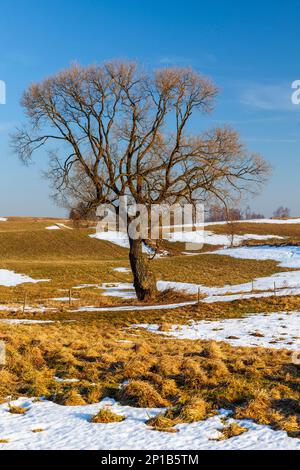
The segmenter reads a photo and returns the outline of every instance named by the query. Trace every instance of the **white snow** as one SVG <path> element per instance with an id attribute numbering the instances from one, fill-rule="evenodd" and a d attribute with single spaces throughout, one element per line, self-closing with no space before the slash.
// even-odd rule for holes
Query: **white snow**
<path id="1" fill-rule="evenodd" d="M 46 230 L 60 230 L 60 227 L 57 225 L 54 225 L 46 227 Z"/>
<path id="2" fill-rule="evenodd" d="M 279 312 L 268 314 L 252 314 L 246 317 L 240 318 L 223 319 L 216 321 L 203 320 L 198 322 L 192 321 L 186 325 L 173 325 L 171 331 L 165 332 L 159 331 L 159 325 L 152 324 L 146 324 L 134 325 L 135 328 L 144 328 L 152 332 L 169 336 L 179 339 L 186 339 L 195 340 L 200 339 L 220 341 L 224 341 L 235 346 L 256 346 L 279 349 L 288 349 L 294 351 L 300 351 L 300 312 Z"/>
<path id="3" fill-rule="evenodd" d="M 57 382 L 62 383 L 75 383 L 79 382 L 79 379 L 73 378 L 67 378 L 63 379 L 59 377 L 55 376 L 54 378 Z"/>
<path id="4" fill-rule="evenodd" d="M 105 283 L 99 286 L 99 288 L 105 292 L 101 294 L 104 296 L 119 297 L 125 299 L 129 299 L 136 298 L 135 292 L 134 292 L 132 283 Z"/>
<path id="5" fill-rule="evenodd" d="M 215 234 L 210 231 L 197 230 L 199 231 L 181 231 L 169 233 L 166 234 L 166 239 L 171 242 L 179 242 L 202 245 L 205 244 L 227 246 L 232 245 L 232 240 L 230 235 Z M 105 232 L 98 232 L 89 236 L 100 240 L 104 240 L 129 249 L 129 243 L 127 234 L 123 232 L 111 231 Z M 281 239 L 284 237 L 268 235 L 244 234 L 246 235 L 235 235 L 233 239 L 233 245 L 236 246 L 247 240 L 265 240 L 277 238 L 277 239 Z M 150 254 L 154 253 L 152 249 L 147 245 L 143 245 L 143 251 Z M 166 252 L 159 255 L 166 255 L 169 253 Z"/>
<path id="6" fill-rule="evenodd" d="M 26 275 L 16 273 L 13 271 L 8 270 L 4 269 L 0 269 L 0 285 L 7 287 L 16 286 L 20 284 L 27 283 L 49 282 L 49 279 L 44 279 L 36 280 Z"/>
<path id="7" fill-rule="evenodd" d="M 69 302 L 70 300 L 73 301 L 77 301 L 80 299 L 76 298 L 62 297 L 56 297 L 58 298 L 54 298 L 48 299 L 52 301 L 65 302 Z"/>
<path id="8" fill-rule="evenodd" d="M 248 259 L 263 260 L 274 260 L 280 263 L 279 265 L 282 267 L 291 268 L 300 268 L 300 246 L 294 246 L 290 245 L 284 246 L 272 246 L 267 245 L 263 246 L 242 247 L 229 249 L 220 249 L 214 252 L 214 254 L 227 255 L 236 258 Z"/>
<path id="9" fill-rule="evenodd" d="M 272 430 L 269 426 L 256 424 L 249 420 L 238 420 L 237 422 L 249 430 L 243 434 L 224 441 L 216 441 L 224 427 L 220 417 L 229 417 L 230 412 L 226 410 L 220 410 L 219 414 L 204 421 L 187 424 L 176 425 L 177 433 L 166 433 L 154 431 L 144 423 L 150 418 L 163 410 L 159 409 L 135 408 L 117 404 L 114 400 L 106 399 L 97 404 L 72 407 L 58 405 L 49 401 L 35 401 L 33 399 L 21 398 L 12 403 L 27 408 L 27 412 L 21 416 L 9 413 L 7 404 L 0 404 L 0 433 L 1 439 L 8 439 L 8 443 L 0 444 L 0 449 L 37 450 L 64 449 L 73 450 L 117 450 L 152 449 L 156 450 L 225 449 L 272 449 L 277 450 L 300 449 L 300 440 L 288 437 L 286 432 Z M 90 422 L 91 417 L 103 407 L 109 407 L 115 412 L 122 415 L 127 419 L 119 423 L 97 424 Z M 36 429 L 43 429 L 42 432 L 32 433 Z M 228 424 L 236 420 L 229 418 Z"/>
<path id="10" fill-rule="evenodd" d="M 4 222 L 8 221 L 8 219 L 4 217 L 0 217 L 0 222 Z"/>
<path id="11" fill-rule="evenodd" d="M 113 231 L 109 231 L 105 232 L 97 232 L 94 234 L 89 235 L 90 238 L 94 238 L 100 240 L 108 241 L 112 243 L 125 248 L 129 248 L 129 241 L 128 236 L 127 234 L 123 232 Z M 151 255 L 155 254 L 154 250 L 150 247 L 144 243 L 143 242 L 142 250 L 143 252 L 149 254 L 147 255 Z M 157 257 L 159 256 L 158 254 Z"/>
<path id="12" fill-rule="evenodd" d="M 43 323 L 47 324 L 51 323 L 55 323 L 54 321 L 46 320 L 40 320 L 22 319 L 0 319 L 0 322 L 3 323 L 14 325 L 21 324 L 29 324 L 27 325 L 36 324 L 43 324 Z"/>
<path id="13" fill-rule="evenodd" d="M 129 243 L 127 234 L 123 232 L 111 231 L 103 232 L 105 231 L 101 232 L 97 232 L 94 234 L 88 235 L 92 238 L 94 238 L 100 240 L 108 241 L 112 243 L 125 248 L 129 248 Z"/>
<path id="14" fill-rule="evenodd" d="M 300 271 L 296 270 L 295 271 L 281 272 L 266 277 L 256 278 L 251 282 L 234 285 L 227 285 L 223 287 L 209 287 L 199 284 L 169 281 L 159 281 L 157 285 L 159 290 L 171 289 L 184 292 L 190 294 L 197 294 L 199 290 L 200 293 L 206 295 L 205 302 L 229 301 L 240 299 L 267 297 L 276 294 L 277 296 L 300 295 Z M 263 260 L 273 260 L 279 262 L 279 266 L 289 268 L 300 268 L 300 246 L 285 246 L 281 247 L 267 246 L 253 247 L 225 248 L 216 251 L 212 254 L 217 254 L 231 256 L 237 258 Z"/>

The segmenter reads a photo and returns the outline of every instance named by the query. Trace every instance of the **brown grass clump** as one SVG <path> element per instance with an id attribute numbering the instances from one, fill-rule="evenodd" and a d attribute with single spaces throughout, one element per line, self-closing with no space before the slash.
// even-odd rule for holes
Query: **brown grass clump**
<path id="1" fill-rule="evenodd" d="M 0 439 L 0 444 L 10 443 L 9 442 L 9 440 L 7 439 Z"/>
<path id="2" fill-rule="evenodd" d="M 157 408 L 166 407 L 170 405 L 170 403 L 160 395 L 158 391 L 149 383 L 145 381 L 139 380 L 131 380 L 127 385 L 123 386 L 121 390 L 119 395 L 121 403 L 128 404 L 132 406 L 144 408 L 148 407 L 151 408 Z"/>
<path id="3" fill-rule="evenodd" d="M 226 440 L 236 436 L 238 436 L 248 431 L 248 429 L 244 427 L 243 427 L 237 423 L 233 422 L 234 423 L 230 423 L 228 426 L 218 431 L 221 433 L 220 437 L 215 440 L 217 440 L 221 441 L 222 440 Z"/>
<path id="4" fill-rule="evenodd" d="M 34 433 L 38 433 L 46 431 L 45 430 L 41 428 L 35 428 L 37 429 L 32 429 L 33 434 Z"/>
<path id="5" fill-rule="evenodd" d="M 174 433 L 178 432 L 178 430 L 173 428 L 175 424 L 173 420 L 169 418 L 168 418 L 163 414 L 160 413 L 154 417 L 151 418 L 146 421 L 146 424 L 154 430 L 162 432 L 169 432 Z"/>
<path id="6" fill-rule="evenodd" d="M 20 415 L 25 414 L 28 410 L 25 408 L 18 406 L 16 406 L 9 404 L 9 409 L 8 411 L 13 414 L 17 414 Z"/>
<path id="7" fill-rule="evenodd" d="M 224 359 L 224 357 L 225 357 L 219 344 L 215 341 L 211 341 L 203 348 L 202 355 L 203 356 L 210 359 Z"/>
<path id="8" fill-rule="evenodd" d="M 125 420 L 125 416 L 119 415 L 115 413 L 108 408 L 102 408 L 98 413 L 91 418 L 91 422 L 94 423 L 107 423 L 120 422 L 124 420 Z"/>
<path id="9" fill-rule="evenodd" d="M 192 389 L 197 389 L 204 386 L 208 383 L 208 379 L 207 375 L 202 367 L 198 361 L 192 358 L 186 358 L 183 362 L 181 370 L 183 383 Z"/>

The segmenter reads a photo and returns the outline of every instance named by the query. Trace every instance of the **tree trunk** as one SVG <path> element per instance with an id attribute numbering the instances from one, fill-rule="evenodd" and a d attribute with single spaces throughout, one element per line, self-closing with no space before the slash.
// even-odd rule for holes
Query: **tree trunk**
<path id="1" fill-rule="evenodd" d="M 148 300 L 154 297 L 156 292 L 156 280 L 154 275 L 150 269 L 149 265 L 149 261 L 142 252 L 142 239 L 134 240 L 129 237 L 130 248 L 129 255 L 130 263 L 134 281 L 134 286 L 138 300 Z"/>

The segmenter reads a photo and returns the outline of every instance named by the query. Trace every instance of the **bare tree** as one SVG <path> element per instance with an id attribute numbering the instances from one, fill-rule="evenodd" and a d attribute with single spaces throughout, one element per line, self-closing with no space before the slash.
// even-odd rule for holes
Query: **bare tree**
<path id="1" fill-rule="evenodd" d="M 290 216 L 290 209 L 286 207 L 281 206 L 276 209 L 273 214 L 273 218 L 289 218 Z"/>
<path id="2" fill-rule="evenodd" d="M 206 132 L 191 134 L 188 127 L 192 116 L 211 112 L 217 91 L 212 82 L 189 68 L 166 68 L 158 70 L 153 74 L 146 73 L 134 63 L 124 62 L 110 62 L 100 66 L 83 67 L 75 65 L 39 83 L 31 85 L 24 94 L 22 104 L 27 114 L 28 124 L 17 130 L 13 137 L 13 147 L 24 163 L 30 161 L 33 153 L 52 142 L 56 144 L 56 149 L 52 149 L 50 159 L 50 175 L 58 193 L 81 191 L 78 177 L 85 188 L 83 196 L 88 198 L 90 207 L 103 203 L 117 204 L 120 197 L 126 195 L 134 202 L 149 207 L 153 204 L 195 202 L 204 201 L 209 194 L 223 201 L 246 190 L 256 191 L 258 185 L 263 182 L 268 168 L 265 162 L 257 155 L 249 155 L 241 144 L 237 133 L 229 128 L 216 128 Z M 140 300 L 150 298 L 156 290 L 156 283 L 147 261 L 142 254 L 142 239 L 134 240 L 130 238 L 129 256 L 137 295 Z"/>

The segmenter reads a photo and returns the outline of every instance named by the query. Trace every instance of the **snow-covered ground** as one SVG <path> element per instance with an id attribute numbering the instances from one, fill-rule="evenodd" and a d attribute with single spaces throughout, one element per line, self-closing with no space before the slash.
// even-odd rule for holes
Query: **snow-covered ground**
<path id="1" fill-rule="evenodd" d="M 122 406 L 107 398 L 96 404 L 72 407 L 58 405 L 48 401 L 35 402 L 31 399 L 21 398 L 12 403 L 29 409 L 22 416 L 9 413 L 7 404 L 0 404 L 0 439 L 5 439 L 9 441 L 0 445 L 0 450 L 30 450 L 66 449 L 85 450 L 128 450 L 141 449 L 150 450 L 227 449 L 257 449 L 274 450 L 300 449 L 300 440 L 291 438 L 283 431 L 274 431 L 268 426 L 255 424 L 249 420 L 237 420 L 239 424 L 249 430 L 239 436 L 221 441 L 216 440 L 224 426 L 220 418 L 229 416 L 229 412 L 221 409 L 219 414 L 204 421 L 187 424 L 176 425 L 177 433 L 171 433 L 154 431 L 145 424 L 148 419 L 162 411 L 161 409 L 134 408 L 127 406 Z M 100 407 L 110 406 L 113 411 L 124 416 L 125 420 L 119 423 L 97 424 L 90 422 L 91 417 L 98 412 Z M 235 421 L 229 418 L 228 424 Z M 32 432 L 37 429 L 44 431 Z"/>
<path id="2" fill-rule="evenodd" d="M 144 328 L 152 332 L 169 336 L 179 339 L 188 339 L 193 340 L 202 339 L 209 340 L 224 341 L 236 346 L 257 346 L 269 348 L 284 349 L 288 349 L 294 351 L 300 351 L 300 312 L 280 312 L 268 314 L 252 314 L 242 318 L 237 318 L 225 319 L 214 321 L 203 320 L 198 322 L 192 321 L 186 325 L 173 325 L 170 331 L 166 332 L 159 331 L 159 325 L 153 324 L 146 324 L 134 325 L 135 328 Z"/>
<path id="3" fill-rule="evenodd" d="M 185 302 L 168 304 L 150 305 L 134 305 L 110 307 L 104 307 L 86 306 L 70 311 L 74 313 L 79 312 L 115 312 L 130 311 L 153 310 L 165 310 L 174 309 L 187 306 L 194 305 L 198 302 L 196 301 L 187 301 Z"/>
<path id="4" fill-rule="evenodd" d="M 16 286 L 20 284 L 27 283 L 49 282 L 49 279 L 44 279 L 36 280 L 26 275 L 16 273 L 13 271 L 8 270 L 4 269 L 0 269 L 0 285 L 7 287 Z"/>
<path id="5" fill-rule="evenodd" d="M 112 269 L 117 272 L 126 273 L 130 273 L 130 269 L 125 267 L 119 267 Z"/>
<path id="6" fill-rule="evenodd" d="M 54 225 L 46 227 L 46 230 L 60 230 L 60 227 L 57 225 Z"/>

